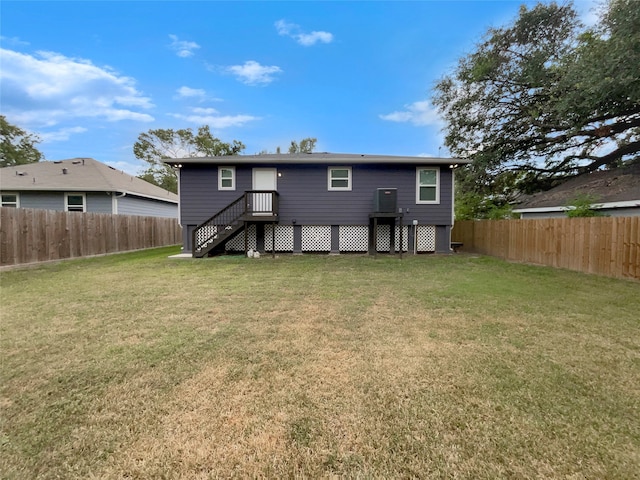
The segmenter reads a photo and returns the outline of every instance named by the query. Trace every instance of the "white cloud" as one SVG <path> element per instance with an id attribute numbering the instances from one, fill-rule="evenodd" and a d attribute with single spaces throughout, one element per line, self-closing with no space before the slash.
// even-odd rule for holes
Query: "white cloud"
<path id="1" fill-rule="evenodd" d="M 192 97 L 203 98 L 207 95 L 204 89 L 196 89 L 185 86 L 181 86 L 177 91 L 178 97 Z"/>
<path id="2" fill-rule="evenodd" d="M 389 114 L 379 115 L 380 118 L 384 120 L 402 123 L 407 122 L 417 126 L 440 125 L 442 121 L 438 114 L 437 110 L 433 107 L 429 101 L 425 100 L 426 101 L 419 101 L 405 106 L 405 110 L 393 112 Z"/>
<path id="3" fill-rule="evenodd" d="M 241 126 L 252 121 L 260 120 L 260 117 L 257 117 L 249 115 L 220 115 L 216 109 L 210 108 L 191 108 L 189 114 L 170 114 L 174 117 L 191 123 L 201 125 L 205 124 L 215 129 L 220 129 L 237 126 Z"/>
<path id="4" fill-rule="evenodd" d="M 22 40 L 18 37 L 9 37 L 1 36 L 0 34 L 0 41 L 6 45 L 19 46 L 28 46 L 30 43 Z"/>
<path id="5" fill-rule="evenodd" d="M 45 143 L 60 141 L 67 141 L 73 134 L 84 133 L 89 129 L 82 127 L 78 126 L 74 127 L 63 128 L 56 131 L 49 132 L 43 133 L 39 133 L 38 136 Z"/>
<path id="6" fill-rule="evenodd" d="M 311 46 L 319 42 L 324 43 L 331 43 L 333 40 L 333 34 L 323 31 L 313 31 L 309 33 L 304 33 L 298 24 L 288 23 L 282 19 L 275 22 L 276 29 L 279 35 L 283 36 L 287 36 L 296 40 L 300 45 L 307 46 Z"/>
<path id="7" fill-rule="evenodd" d="M 309 34 L 300 34 L 296 37 L 299 43 L 304 46 L 309 46 L 313 45 L 318 42 L 325 43 L 331 43 L 333 39 L 333 35 L 330 33 L 322 31 L 314 31 Z"/>
<path id="8" fill-rule="evenodd" d="M 170 34 L 169 37 L 172 41 L 170 47 L 179 57 L 186 58 L 194 55 L 194 50 L 195 50 L 201 47 L 197 43 L 189 41 L 180 40 L 176 35 Z"/>
<path id="9" fill-rule="evenodd" d="M 150 99 L 137 90 L 134 79 L 120 75 L 108 67 L 99 67 L 84 59 L 75 59 L 53 52 L 38 52 L 32 55 L 0 48 L 0 56 L 3 68 L 0 72 L 0 100 L 5 114 L 20 124 L 36 126 L 52 126 L 66 120 L 81 118 L 102 118 L 109 121 L 130 120 L 147 122 L 154 120 L 151 115 L 136 110 L 154 107 Z"/>
<path id="10" fill-rule="evenodd" d="M 191 110 L 194 114 L 203 115 L 214 115 L 219 113 L 216 109 L 212 108 L 204 108 L 196 107 L 191 109 Z"/>
<path id="11" fill-rule="evenodd" d="M 248 85 L 267 84 L 275 80 L 274 75 L 282 72 L 279 66 L 264 66 L 255 61 L 251 60 L 241 65 L 226 67 L 226 71 L 234 75 L 242 82 Z"/>

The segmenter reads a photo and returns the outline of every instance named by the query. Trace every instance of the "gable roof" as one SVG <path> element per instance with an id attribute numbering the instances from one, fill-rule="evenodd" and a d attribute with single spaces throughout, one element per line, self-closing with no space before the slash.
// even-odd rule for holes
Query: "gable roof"
<path id="1" fill-rule="evenodd" d="M 0 168 L 0 188 L 5 191 L 80 191 L 84 192 L 99 191 L 121 192 L 142 197 L 178 204 L 178 196 L 146 181 L 123 172 L 91 158 L 76 158 L 57 161 L 45 161 L 16 166 Z"/>
<path id="2" fill-rule="evenodd" d="M 173 166 L 178 166 L 182 164 L 221 164 L 232 165 L 255 164 L 304 164 L 308 165 L 315 164 L 391 164 L 395 163 L 402 164 L 429 165 L 453 165 L 471 163 L 467 160 L 454 158 L 432 157 L 402 156 L 358 154 L 316 153 L 284 154 L 235 155 L 211 157 L 195 157 L 163 160 L 164 162 Z"/>
<path id="3" fill-rule="evenodd" d="M 548 211 L 567 206 L 580 195 L 589 195 L 595 198 L 595 204 L 602 207 L 623 207 L 640 206 L 640 161 L 636 163 L 612 170 L 598 171 L 578 176 L 550 190 L 525 197 L 515 210 L 515 213 L 529 211 Z"/>

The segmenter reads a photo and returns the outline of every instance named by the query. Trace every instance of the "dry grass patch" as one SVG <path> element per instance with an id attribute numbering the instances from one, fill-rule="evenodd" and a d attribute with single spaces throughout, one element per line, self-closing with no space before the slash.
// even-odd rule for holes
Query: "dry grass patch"
<path id="1" fill-rule="evenodd" d="M 171 261 L 165 250 L 3 273 L 2 370 L 1 478 L 208 478 L 229 477 L 618 478 L 632 478 L 640 469 L 640 354 L 638 285 L 633 283 L 465 256 L 394 258 L 342 257 L 221 258 L 198 261 Z"/>

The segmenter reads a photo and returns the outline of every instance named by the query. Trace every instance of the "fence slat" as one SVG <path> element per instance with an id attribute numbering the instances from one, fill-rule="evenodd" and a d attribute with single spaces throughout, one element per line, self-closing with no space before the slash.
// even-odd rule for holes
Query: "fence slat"
<path id="1" fill-rule="evenodd" d="M 614 277 L 640 279 L 640 217 L 594 217 L 590 218 L 571 218 L 508 220 L 457 221 L 452 231 L 452 240 L 463 243 L 466 251 L 484 254 L 519 262 L 539 264 Z"/>
<path id="2" fill-rule="evenodd" d="M 66 212 L 47 210 L 1 207 L 0 212 L 0 266 L 16 265 L 28 263 L 102 254 L 180 244 L 182 240 L 181 229 L 175 218 L 143 217 L 92 213 Z"/>

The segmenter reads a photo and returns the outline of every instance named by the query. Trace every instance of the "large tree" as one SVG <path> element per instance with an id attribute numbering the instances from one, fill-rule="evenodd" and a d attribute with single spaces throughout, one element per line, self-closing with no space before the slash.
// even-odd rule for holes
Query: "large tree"
<path id="1" fill-rule="evenodd" d="M 12 166 L 26 164 L 40 161 L 45 156 L 34 146 L 41 141 L 36 135 L 27 132 L 7 121 L 5 116 L 0 115 L 0 167 Z"/>
<path id="2" fill-rule="evenodd" d="M 498 194 L 507 199 L 513 191 L 528 192 L 548 188 L 555 182 L 605 166 L 613 166 L 637 156 L 640 151 L 640 9 L 636 0 L 609 0 L 599 22 L 593 28 L 583 28 L 571 4 L 539 4 L 530 9 L 522 5 L 518 18 L 511 26 L 490 30 L 474 52 L 462 58 L 454 72 L 441 80 L 435 88 L 434 102 L 446 121 L 446 145 L 454 155 L 472 159 L 472 164 L 461 173 L 462 187 L 480 194 Z"/>
<path id="3" fill-rule="evenodd" d="M 246 147 L 240 142 L 234 139 L 232 143 L 223 142 L 211 133 L 209 126 L 200 126 L 195 134 L 190 128 L 176 130 L 172 129 L 153 129 L 139 135 L 138 140 L 133 147 L 135 157 L 148 162 L 148 167 L 139 177 L 173 192 L 177 192 L 177 178 L 173 169 L 162 161 L 171 158 L 208 157 L 239 154 Z"/>

